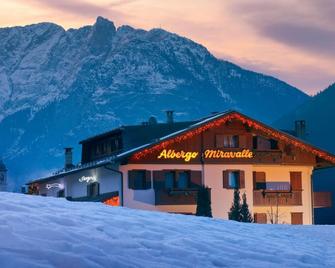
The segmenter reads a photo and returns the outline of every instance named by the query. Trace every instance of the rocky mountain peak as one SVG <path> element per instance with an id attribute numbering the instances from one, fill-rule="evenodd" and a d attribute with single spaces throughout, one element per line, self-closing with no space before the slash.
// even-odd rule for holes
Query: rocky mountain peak
<path id="1" fill-rule="evenodd" d="M 100 53 L 105 51 L 108 50 L 108 49 L 112 42 L 112 40 L 116 32 L 116 28 L 113 22 L 109 21 L 109 20 L 99 16 L 93 26 L 93 30 L 91 40 L 90 42 L 91 50 L 94 54 Z"/>

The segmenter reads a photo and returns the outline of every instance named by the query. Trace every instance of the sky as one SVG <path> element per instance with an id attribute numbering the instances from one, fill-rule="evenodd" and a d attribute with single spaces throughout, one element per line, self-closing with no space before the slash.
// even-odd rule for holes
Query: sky
<path id="1" fill-rule="evenodd" d="M 207 47 L 210 52 L 219 58 L 233 62 L 244 68 L 274 76 L 304 91 L 309 95 L 313 95 L 335 82 L 335 0 L 178 0 L 70 0 L 0 0 L 0 27 L 7 27 L 49 21 L 60 25 L 67 29 L 94 24 L 97 16 L 102 16 L 114 22 L 116 26 L 127 25 L 148 30 L 159 27 L 189 38 Z"/>

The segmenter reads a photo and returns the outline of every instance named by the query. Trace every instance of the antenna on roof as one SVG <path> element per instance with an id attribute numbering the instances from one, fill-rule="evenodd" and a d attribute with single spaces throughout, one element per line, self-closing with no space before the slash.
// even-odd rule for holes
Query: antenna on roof
<path id="1" fill-rule="evenodd" d="M 172 124 L 174 122 L 173 115 L 174 111 L 172 110 L 167 110 L 166 113 L 167 118 L 167 122 L 168 124 Z"/>

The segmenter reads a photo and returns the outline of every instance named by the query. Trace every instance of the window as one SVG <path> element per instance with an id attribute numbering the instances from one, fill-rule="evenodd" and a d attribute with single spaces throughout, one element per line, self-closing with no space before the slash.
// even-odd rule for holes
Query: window
<path id="1" fill-rule="evenodd" d="M 157 170 L 153 172 L 153 184 L 155 190 L 172 189 L 187 189 L 191 188 L 196 189 L 202 187 L 202 172 L 197 170 Z"/>
<path id="2" fill-rule="evenodd" d="M 258 137 L 257 136 L 253 136 L 253 149 L 258 149 Z"/>
<path id="3" fill-rule="evenodd" d="M 139 170 L 141 171 L 137 171 L 135 172 L 135 176 L 134 185 L 135 189 L 144 189 L 145 185 L 145 171 L 143 170 Z"/>
<path id="4" fill-rule="evenodd" d="M 175 188 L 175 172 L 165 172 L 165 188 L 167 189 L 171 189 Z"/>
<path id="5" fill-rule="evenodd" d="M 99 194 L 99 183 L 97 182 L 93 182 L 95 183 L 92 183 L 88 185 L 87 186 L 87 196 L 92 197 L 98 196 Z"/>
<path id="6" fill-rule="evenodd" d="M 219 148 L 238 148 L 239 146 L 239 136 L 237 135 L 216 135 L 216 147 Z"/>
<path id="7" fill-rule="evenodd" d="M 165 189 L 185 189 L 189 188 L 190 182 L 190 173 L 187 171 L 169 171 L 164 173 L 165 179 Z"/>
<path id="8" fill-rule="evenodd" d="M 228 173 L 228 187 L 231 188 L 238 188 L 238 186 L 239 172 L 237 171 L 232 171 Z"/>
<path id="9" fill-rule="evenodd" d="M 182 189 L 189 188 L 189 172 L 179 172 L 178 175 L 177 188 Z"/>
<path id="10" fill-rule="evenodd" d="M 273 139 L 268 139 L 264 137 L 257 136 L 253 136 L 253 149 L 264 150 L 277 150 L 279 149 L 278 145 L 278 141 Z"/>
<path id="11" fill-rule="evenodd" d="M 271 150 L 277 150 L 279 148 L 278 145 L 278 141 L 274 140 L 275 139 L 270 139 L 270 146 Z"/>
<path id="12" fill-rule="evenodd" d="M 223 188 L 230 189 L 234 189 L 238 188 L 242 189 L 245 188 L 245 172 L 242 170 L 224 170 L 223 173 Z"/>
<path id="13" fill-rule="evenodd" d="M 121 149 L 121 139 L 119 138 L 115 138 L 111 140 L 110 143 L 111 152 L 113 152 L 117 151 Z"/>
<path id="14" fill-rule="evenodd" d="M 108 146 L 107 142 L 102 142 L 96 145 L 96 155 L 101 155 L 106 154 L 108 150 Z"/>
<path id="15" fill-rule="evenodd" d="M 128 172 L 128 188 L 130 189 L 139 190 L 150 189 L 151 187 L 151 171 L 145 170 L 131 170 L 129 171 Z"/>

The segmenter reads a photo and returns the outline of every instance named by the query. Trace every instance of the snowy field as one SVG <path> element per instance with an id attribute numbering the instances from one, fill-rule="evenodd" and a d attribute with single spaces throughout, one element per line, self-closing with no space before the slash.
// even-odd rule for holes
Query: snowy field
<path id="1" fill-rule="evenodd" d="M 28 267 L 163 267 L 324 267 L 335 267 L 335 226 L 296 226 L 244 224 L 221 220 L 128 209 L 112 207 L 99 203 L 77 203 L 55 198 L 6 193 L 0 193 L 0 268 L 13 267 L 17 268 Z"/>

